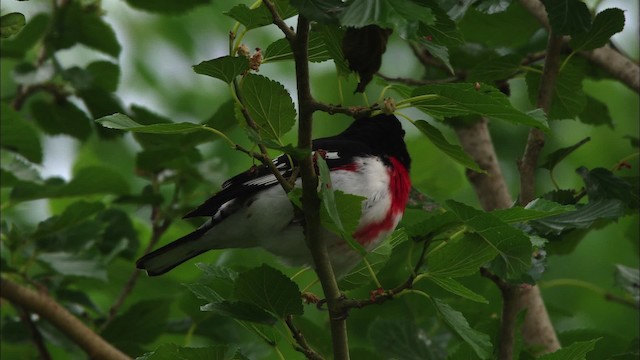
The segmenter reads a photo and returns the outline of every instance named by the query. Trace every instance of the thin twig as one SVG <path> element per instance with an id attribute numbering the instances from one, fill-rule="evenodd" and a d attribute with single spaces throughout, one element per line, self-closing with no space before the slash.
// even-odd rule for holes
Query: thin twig
<path id="1" fill-rule="evenodd" d="M 19 87 L 16 95 L 12 103 L 13 109 L 17 111 L 21 110 L 25 103 L 28 98 L 41 91 L 47 92 L 53 96 L 55 101 L 59 103 L 65 100 L 70 94 L 67 92 L 60 86 L 56 84 L 45 83 L 28 86 L 23 85 Z"/>
<path id="2" fill-rule="evenodd" d="M 152 231 L 150 239 L 144 251 L 143 255 L 148 255 L 172 223 L 172 218 L 168 217 L 162 218 L 162 211 L 158 205 L 154 205 L 151 210 L 151 215 Z M 111 307 L 105 322 L 100 326 L 100 331 L 104 331 L 113 320 L 129 295 L 133 290 L 142 272 L 136 269 L 134 269 L 121 291 L 117 299 Z M 171 202 L 169 208 L 173 207 L 177 203 L 180 190 L 180 187 L 176 184 Z M 153 178 L 152 183 L 153 187 L 156 192 L 159 191 L 157 179 Z"/>
<path id="3" fill-rule="evenodd" d="M 285 322 L 298 346 L 294 349 L 304 354 L 307 359 L 312 360 L 323 360 L 324 358 L 311 348 L 301 331 L 297 328 L 293 322 L 293 317 L 290 315 L 285 318 Z"/>
<path id="4" fill-rule="evenodd" d="M 274 4 L 269 0 L 263 0 L 263 4 L 269 10 L 271 14 L 273 19 L 273 23 L 284 33 L 286 38 L 290 41 L 294 40 L 297 34 L 288 26 L 286 24 L 279 14 Z"/>
<path id="5" fill-rule="evenodd" d="M 347 312 L 349 309 L 356 308 L 362 308 L 370 305 L 381 304 L 392 299 L 405 291 L 413 288 L 414 282 L 419 274 L 419 270 L 423 267 L 426 260 L 426 252 L 430 244 L 431 237 L 427 237 L 427 239 L 423 240 L 423 246 L 417 262 L 414 266 L 412 272 L 406 281 L 393 289 L 385 291 L 380 294 L 373 294 L 369 299 L 342 299 L 339 305 L 343 308 L 343 312 Z"/>
<path id="6" fill-rule="evenodd" d="M 393 82 L 400 83 L 413 86 L 417 86 L 433 84 L 438 84 L 451 83 L 462 80 L 459 76 L 454 76 L 441 79 L 425 80 L 417 80 L 412 78 L 396 77 L 392 77 L 379 73 L 377 73 L 378 76 L 385 80 L 389 82 Z"/>
<path id="7" fill-rule="evenodd" d="M 293 186 L 282 174 L 277 168 L 269 156 L 266 146 L 262 143 L 257 144 L 260 150 L 261 156 L 257 156 L 253 153 L 244 151 L 240 146 L 236 146 L 236 149 L 247 153 L 262 162 L 263 165 L 267 166 L 285 191 L 288 192 L 292 190 Z M 237 80 L 233 80 L 233 85 L 235 90 L 235 94 L 240 104 L 240 109 L 247 124 L 251 129 L 259 133 L 259 128 L 257 124 L 253 119 L 247 108 L 238 83 Z"/>
<path id="8" fill-rule="evenodd" d="M 371 107 L 355 106 L 345 107 L 338 105 L 324 104 L 326 103 L 319 102 L 312 99 L 310 104 L 313 109 L 325 112 L 331 115 L 339 113 L 349 115 L 355 118 L 365 117 L 370 116 L 372 112 L 379 109 L 379 105 L 374 103 Z"/>
<path id="9" fill-rule="evenodd" d="M 28 328 L 33 342 L 40 356 L 40 360 L 50 360 L 51 356 L 46 346 L 42 335 L 37 327 L 33 321 L 30 314 L 28 310 L 21 306 L 15 305 L 17 311 L 22 321 Z"/>
<path id="10" fill-rule="evenodd" d="M 530 130 L 523 156 L 518 165 L 520 173 L 520 204 L 524 206 L 535 198 L 535 173 L 537 166 L 538 159 L 545 142 L 545 137 L 542 131 L 536 128 Z M 537 99 L 537 107 L 541 108 L 545 113 L 549 112 L 555 88 L 555 84 L 560 68 L 560 52 L 562 45 L 562 37 L 550 32 L 548 37 L 547 54 L 540 83 L 539 93 Z"/>

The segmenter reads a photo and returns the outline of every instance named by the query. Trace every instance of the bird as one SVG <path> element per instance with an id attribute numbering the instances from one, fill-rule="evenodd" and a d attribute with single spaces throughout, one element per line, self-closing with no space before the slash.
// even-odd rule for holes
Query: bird
<path id="1" fill-rule="evenodd" d="M 190 259 L 207 251 L 217 249 L 262 247 L 278 257 L 286 264 L 292 266 L 313 266 L 313 260 L 304 238 L 304 221 L 267 165 L 255 166 L 223 183 L 221 190 L 195 209 L 186 214 L 184 218 L 209 217 L 202 225 L 192 232 L 138 259 L 136 263 L 137 268 L 146 271 L 149 276 L 161 275 Z M 405 132 L 396 116 L 388 113 L 358 118 L 345 130 L 337 135 L 313 140 L 312 151 L 324 157 L 330 171 L 331 183 L 334 190 L 363 197 L 361 217 L 352 235 L 368 252 L 374 249 L 396 228 L 404 213 L 411 187 L 409 174 L 411 161 L 404 139 Z M 334 272 L 339 279 L 360 262 L 361 256 L 342 237 L 323 228 L 322 233 L 326 240 L 328 252 Z M 275 167 L 286 179 L 294 175 L 296 162 L 284 153 L 272 160 Z M 298 176 L 294 185 L 301 187 L 301 180 Z"/>

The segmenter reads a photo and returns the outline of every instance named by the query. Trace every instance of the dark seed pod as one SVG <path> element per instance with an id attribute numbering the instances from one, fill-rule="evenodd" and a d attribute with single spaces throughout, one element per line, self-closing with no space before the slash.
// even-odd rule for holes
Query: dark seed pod
<path id="1" fill-rule="evenodd" d="M 373 76 L 380 68 L 382 56 L 386 50 L 388 38 L 392 31 L 391 29 L 385 29 L 381 28 L 376 25 L 370 25 L 360 28 L 347 28 L 342 44 L 343 52 L 351 70 L 357 72 L 361 78 L 355 92 L 363 92 L 368 83 L 372 80 Z"/>

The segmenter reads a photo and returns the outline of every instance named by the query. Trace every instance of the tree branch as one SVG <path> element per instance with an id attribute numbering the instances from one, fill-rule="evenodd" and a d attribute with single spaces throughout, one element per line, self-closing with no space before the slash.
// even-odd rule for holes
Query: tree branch
<path id="1" fill-rule="evenodd" d="M 264 6 L 269 10 L 271 14 L 273 19 L 273 23 L 283 32 L 286 38 L 290 41 L 295 40 L 296 34 L 290 27 L 286 25 L 286 24 L 279 14 L 274 4 L 271 0 L 263 0 Z"/>
<path id="2" fill-rule="evenodd" d="M 308 156 L 300 162 L 300 171 L 302 179 L 303 201 L 303 209 L 305 220 L 305 235 L 314 263 L 315 270 L 322 286 L 329 310 L 334 359 L 338 360 L 349 359 L 348 341 L 345 317 L 340 312 L 340 302 L 341 296 L 328 254 L 325 238 L 321 234 L 321 229 L 319 213 L 320 203 L 317 193 L 318 180 L 312 157 Z M 295 63 L 299 113 L 298 148 L 310 151 L 312 144 L 312 126 L 314 107 L 314 101 L 311 94 L 308 61 L 308 51 L 309 21 L 301 14 L 298 19 L 297 36 L 290 41 Z"/>
<path id="3" fill-rule="evenodd" d="M 539 156 L 545 142 L 544 133 L 540 130 L 535 128 L 530 130 L 527 143 L 524 151 L 524 155 L 518 165 L 520 173 L 520 196 L 519 203 L 523 206 L 527 204 L 535 198 L 535 173 Z M 560 69 L 560 53 L 562 45 L 562 37 L 554 35 L 551 31 L 548 38 L 547 53 L 540 82 L 540 86 L 536 105 L 548 114 L 554 92 L 556 80 Z"/>
<path id="4" fill-rule="evenodd" d="M 488 120 L 483 118 L 478 121 L 470 125 L 455 126 L 455 130 L 461 144 L 465 152 L 471 155 L 473 159 L 486 173 L 478 173 L 467 168 L 466 172 L 467 178 L 474 188 L 476 194 L 482 207 L 485 211 L 489 211 L 511 207 L 513 202 L 499 165 L 488 127 Z"/>
<path id="5" fill-rule="evenodd" d="M 301 331 L 297 328 L 293 322 L 293 317 L 290 315 L 285 318 L 285 322 L 298 346 L 297 345 L 296 350 L 304 354 L 307 359 L 312 360 L 323 360 L 323 357 L 321 356 L 310 347 Z"/>
<path id="6" fill-rule="evenodd" d="M 339 105 L 335 105 L 327 104 L 316 101 L 312 99 L 311 105 L 313 109 L 325 112 L 331 115 L 339 113 L 349 115 L 355 118 L 365 117 L 370 116 L 372 112 L 379 109 L 379 104 L 373 104 L 372 106 L 368 107 L 357 106 L 345 107 Z"/>
<path id="7" fill-rule="evenodd" d="M 603 47 L 589 51 L 582 52 L 578 53 L 588 59 L 608 72 L 623 83 L 636 92 L 640 92 L 640 65 L 629 59 L 618 51 L 608 45 L 603 46 Z M 550 28 L 545 8 L 540 0 L 520 0 L 521 5 L 526 9 L 546 28 Z"/>
<path id="8" fill-rule="evenodd" d="M 88 355 L 91 359 L 120 360 L 128 360 L 132 359 L 107 342 L 50 297 L 43 293 L 37 292 L 13 282 L 5 278 L 0 278 L 0 292 L 1 296 L 17 306 L 22 307 L 28 311 L 37 313 L 65 334 L 73 341 L 81 347 Z"/>

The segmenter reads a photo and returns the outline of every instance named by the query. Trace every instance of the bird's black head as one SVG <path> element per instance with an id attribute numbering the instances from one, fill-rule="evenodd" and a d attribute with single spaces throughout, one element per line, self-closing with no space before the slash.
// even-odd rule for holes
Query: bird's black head
<path id="1" fill-rule="evenodd" d="M 375 155 L 386 155 L 394 157 L 403 164 L 408 171 L 410 167 L 411 160 L 404 141 L 405 132 L 402 128 L 400 121 L 393 115 L 380 114 L 373 117 L 356 119 L 341 135 L 342 136 L 365 143 L 374 151 Z"/>

